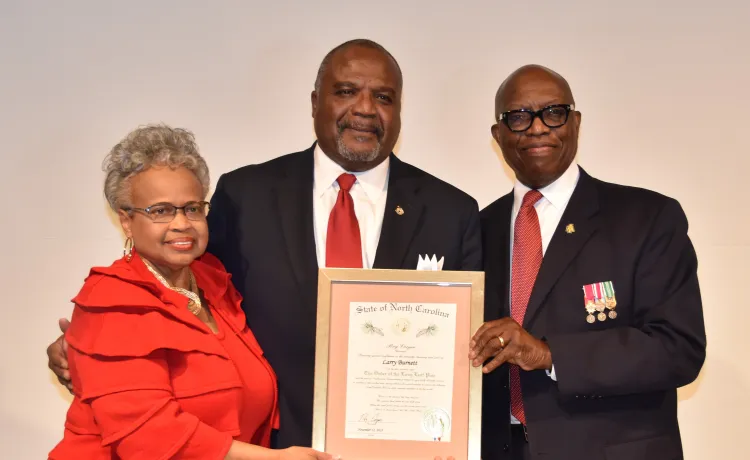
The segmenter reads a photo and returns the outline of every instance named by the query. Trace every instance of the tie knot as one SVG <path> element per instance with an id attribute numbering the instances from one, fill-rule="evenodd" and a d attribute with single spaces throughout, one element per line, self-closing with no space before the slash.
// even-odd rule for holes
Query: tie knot
<path id="1" fill-rule="evenodd" d="M 521 207 L 528 207 L 532 206 L 543 197 L 542 193 L 537 190 L 529 190 L 524 196 L 522 202 Z"/>
<path id="2" fill-rule="evenodd" d="M 338 184 L 339 184 L 340 188 L 346 192 L 350 191 L 356 181 L 356 176 L 351 174 L 345 173 L 339 176 L 337 180 Z"/>

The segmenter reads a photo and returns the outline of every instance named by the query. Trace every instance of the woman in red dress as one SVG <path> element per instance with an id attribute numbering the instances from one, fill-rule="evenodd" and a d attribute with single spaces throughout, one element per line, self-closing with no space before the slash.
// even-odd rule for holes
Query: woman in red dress
<path id="1" fill-rule="evenodd" d="M 206 217 L 209 205 L 205 200 L 209 182 L 208 169 L 189 132 L 164 126 L 150 126 L 133 131 L 112 150 L 105 161 L 105 195 L 117 215 L 127 238 L 125 255 L 108 267 L 93 268 L 76 298 L 71 325 L 66 334 L 68 355 L 74 398 L 66 418 L 64 438 L 49 455 L 49 459 L 200 459 L 233 460 L 256 459 L 282 460 L 331 459 L 329 455 L 307 448 L 269 449 L 271 430 L 278 425 L 276 379 L 244 318 L 240 297 L 220 261 L 205 252 L 208 236 Z"/>

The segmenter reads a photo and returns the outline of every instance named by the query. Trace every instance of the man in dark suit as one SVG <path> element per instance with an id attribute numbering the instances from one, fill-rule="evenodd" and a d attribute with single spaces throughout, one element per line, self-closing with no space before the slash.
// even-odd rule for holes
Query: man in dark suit
<path id="1" fill-rule="evenodd" d="M 342 267 L 415 269 L 420 255 L 434 255 L 444 260 L 443 270 L 481 270 L 481 244 L 478 207 L 474 199 L 454 187 L 402 161 L 391 153 L 400 133 L 402 73 L 395 59 L 381 45 L 368 40 L 353 40 L 333 49 L 321 63 L 311 100 L 317 142 L 310 148 L 260 164 L 247 166 L 220 176 L 208 214 L 210 237 L 208 251 L 219 257 L 231 274 L 236 287 L 243 296 L 247 321 L 279 379 L 280 429 L 274 434 L 274 447 L 307 446 L 311 445 L 318 267 Z M 66 372 L 61 339 L 49 348 L 50 366 L 65 382 Z"/>
<path id="2" fill-rule="evenodd" d="M 486 277 L 486 323 L 476 332 L 471 345 L 474 366 L 484 366 L 483 425 L 483 459 L 628 460 L 667 460 L 683 458 L 677 418 L 677 388 L 695 380 L 704 362 L 706 342 L 698 280 L 696 255 L 687 234 L 688 223 L 678 201 L 651 191 L 607 183 L 591 177 L 574 163 L 581 117 L 567 82 L 559 75 L 541 66 L 526 66 L 513 73 L 499 88 L 496 99 L 496 120 L 491 130 L 516 178 L 515 189 L 480 212 Z"/>

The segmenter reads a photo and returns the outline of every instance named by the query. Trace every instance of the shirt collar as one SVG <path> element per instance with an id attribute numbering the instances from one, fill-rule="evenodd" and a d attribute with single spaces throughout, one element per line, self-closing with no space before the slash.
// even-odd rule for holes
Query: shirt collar
<path id="1" fill-rule="evenodd" d="M 320 198 L 331 186 L 332 188 L 340 175 L 348 172 L 332 160 L 324 153 L 317 143 L 314 150 L 314 187 L 313 192 L 315 197 Z M 369 199 L 374 202 L 387 190 L 387 185 L 389 170 L 390 158 L 388 157 L 381 163 L 375 167 L 369 170 L 360 172 L 349 172 L 357 177 L 357 183 L 361 185 L 363 190 Z M 338 184 L 334 186 L 338 189 Z"/>
<path id="2" fill-rule="evenodd" d="M 580 176 L 580 172 L 577 164 L 574 160 L 567 169 L 557 180 L 543 188 L 539 189 L 543 196 L 557 209 L 561 211 L 565 208 L 574 191 Z M 516 179 L 514 186 L 514 208 L 520 208 L 521 203 L 525 194 L 531 189 Z"/>

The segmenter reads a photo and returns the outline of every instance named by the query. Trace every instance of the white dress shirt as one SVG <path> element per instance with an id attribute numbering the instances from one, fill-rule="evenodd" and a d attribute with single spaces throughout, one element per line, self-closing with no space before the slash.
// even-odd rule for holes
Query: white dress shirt
<path id="1" fill-rule="evenodd" d="M 353 172 L 357 179 L 350 191 L 353 200 L 355 214 L 357 218 L 361 236 L 363 268 L 372 268 L 374 261 L 381 231 L 386 202 L 389 171 L 389 157 L 375 168 L 362 172 Z M 316 145 L 314 152 L 314 173 L 313 196 L 314 229 L 318 266 L 326 267 L 326 243 L 329 217 L 338 197 L 339 187 L 337 180 L 340 175 L 348 172 L 332 160 Z"/>
<path id="2" fill-rule="evenodd" d="M 534 206 L 539 220 L 542 244 L 542 250 L 544 255 L 577 184 L 580 174 L 577 163 L 573 161 L 566 171 L 554 182 L 539 190 L 543 196 Z M 508 278 L 512 278 L 512 263 L 515 219 L 520 210 L 523 198 L 530 188 L 516 180 L 514 187 L 514 196 L 511 220 L 510 256 L 511 262 L 511 274 Z M 548 376 L 556 381 L 556 377 L 553 366 L 551 371 L 547 371 Z M 511 414 L 511 423 L 520 423 L 514 418 Z"/>

